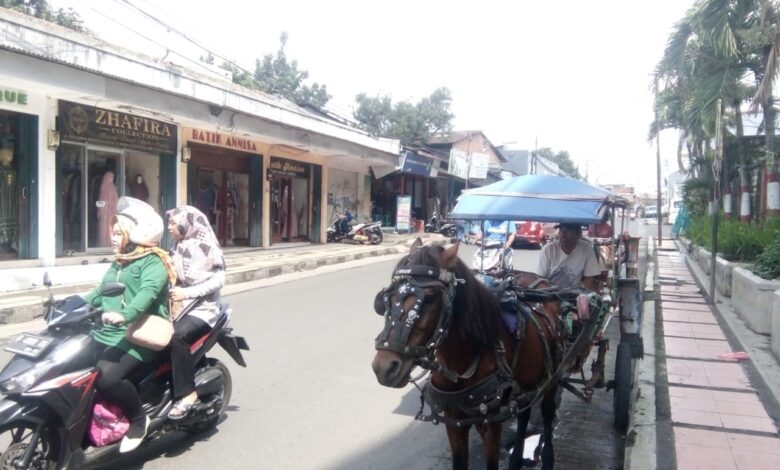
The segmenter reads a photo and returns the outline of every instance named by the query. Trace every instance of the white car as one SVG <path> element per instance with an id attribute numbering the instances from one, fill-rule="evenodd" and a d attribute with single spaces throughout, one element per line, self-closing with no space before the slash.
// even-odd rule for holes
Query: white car
<path id="1" fill-rule="evenodd" d="M 657 218 L 657 206 L 653 205 L 650 205 L 645 208 L 644 214 L 644 218 L 648 218 L 653 219 Z"/>

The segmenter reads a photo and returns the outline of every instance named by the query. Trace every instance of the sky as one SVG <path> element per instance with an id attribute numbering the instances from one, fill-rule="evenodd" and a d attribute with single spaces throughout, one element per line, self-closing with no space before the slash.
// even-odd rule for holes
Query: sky
<path id="1" fill-rule="evenodd" d="M 353 1 L 288 0 L 277 2 L 226 0 L 212 1 L 182 0 L 48 0 L 53 7 L 73 7 L 98 37 L 158 58 L 176 56 L 171 50 L 196 58 L 204 53 L 185 39 L 127 6 L 131 3 L 217 53 L 253 70 L 255 58 L 278 51 L 281 32 L 288 32 L 287 55 L 309 72 L 310 80 L 327 85 L 334 111 L 350 116 L 358 93 L 390 95 L 394 101 L 417 101 L 443 85 L 452 91 L 455 130 L 482 130 L 494 145 L 508 144 L 515 148 L 551 147 L 554 151 L 566 151 L 592 183 L 633 185 L 640 192 L 655 191 L 656 146 L 646 138 L 653 118 L 651 84 L 653 69 L 661 57 L 673 25 L 681 19 L 694 0 L 544 0 L 459 2 L 435 0 Z M 662 177 L 676 170 L 676 135 L 670 130 L 661 133 Z M 182 65 L 198 66 L 178 57 Z"/>

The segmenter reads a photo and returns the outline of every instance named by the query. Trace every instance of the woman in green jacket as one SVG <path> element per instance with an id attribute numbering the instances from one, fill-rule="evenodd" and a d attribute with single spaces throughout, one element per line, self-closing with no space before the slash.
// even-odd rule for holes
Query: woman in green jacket
<path id="1" fill-rule="evenodd" d="M 168 282 L 175 282 L 175 274 L 168 255 L 158 247 L 163 231 L 163 221 L 152 207 L 139 200 L 123 196 L 117 204 L 117 214 L 112 221 L 111 239 L 115 260 L 104 277 L 103 282 L 122 282 L 125 287 L 124 294 L 116 297 L 102 297 L 99 292 L 99 287 L 86 296 L 85 300 L 92 305 L 102 309 L 102 328 L 92 331 L 92 337 L 96 342 L 105 346 L 97 365 L 100 372 L 96 386 L 101 395 L 121 408 L 130 422 L 130 426 L 120 445 L 120 452 L 129 452 L 142 443 L 150 421 L 143 411 L 141 400 L 134 384 L 126 378 L 155 356 L 156 352 L 131 343 L 126 337 L 127 327 L 144 314 L 153 314 L 168 318 Z"/>

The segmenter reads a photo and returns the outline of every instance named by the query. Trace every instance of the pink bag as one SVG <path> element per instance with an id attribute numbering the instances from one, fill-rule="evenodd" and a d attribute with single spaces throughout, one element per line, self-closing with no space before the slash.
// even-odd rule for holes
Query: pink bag
<path id="1" fill-rule="evenodd" d="M 108 445 L 123 438 L 129 427 L 129 422 L 118 406 L 98 399 L 94 404 L 92 418 L 89 429 L 89 436 L 93 444 L 97 447 Z"/>

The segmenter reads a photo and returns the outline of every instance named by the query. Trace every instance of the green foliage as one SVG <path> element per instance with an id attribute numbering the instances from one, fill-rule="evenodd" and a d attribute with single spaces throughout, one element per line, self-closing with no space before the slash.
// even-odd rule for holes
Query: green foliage
<path id="1" fill-rule="evenodd" d="M 54 23 L 79 32 L 87 32 L 79 15 L 72 8 L 64 9 L 60 8 L 55 10 L 50 6 L 46 0 L 0 0 L 0 7 L 8 8 L 47 21 Z"/>
<path id="2" fill-rule="evenodd" d="M 767 246 L 761 254 L 756 258 L 753 272 L 765 279 L 774 279 L 780 277 L 780 238 L 776 238 L 771 244 Z"/>
<path id="3" fill-rule="evenodd" d="M 539 156 L 544 158 L 557 164 L 562 171 L 567 175 L 573 178 L 580 180 L 584 179 L 580 173 L 578 168 L 571 159 L 570 154 L 566 151 L 560 151 L 556 153 L 550 148 L 544 147 L 532 152 L 532 156 Z"/>
<path id="4" fill-rule="evenodd" d="M 764 224 L 750 223 L 745 223 L 738 220 L 725 220 L 719 216 L 718 235 L 718 253 L 727 260 L 751 262 L 759 260 L 759 255 L 780 238 L 780 219 L 769 219 Z M 707 215 L 693 218 L 686 232 L 687 235 L 695 244 L 709 249 L 712 245 L 712 218 Z"/>
<path id="5" fill-rule="evenodd" d="M 242 86 L 281 96 L 301 106 L 311 106 L 317 108 L 322 108 L 327 104 L 331 97 L 328 93 L 326 85 L 321 85 L 315 82 L 310 86 L 304 83 L 309 76 L 308 71 L 298 69 L 298 64 L 296 60 L 289 61 L 284 50 L 289 36 L 284 31 L 280 38 L 281 45 L 276 54 L 266 54 L 262 60 L 257 59 L 254 74 L 250 74 L 231 63 L 222 63 L 220 67 L 231 72 L 233 82 Z M 204 61 L 208 62 L 208 56 Z"/>
<path id="6" fill-rule="evenodd" d="M 438 88 L 429 96 L 422 99 L 416 104 L 405 101 L 394 103 L 388 95 L 379 95 L 372 97 L 362 92 L 356 96 L 357 107 L 353 114 L 354 118 L 370 133 L 384 137 L 396 138 L 411 144 L 423 145 L 435 134 L 441 132 L 449 132 L 452 127 L 452 120 L 454 116 L 450 109 L 452 98 L 448 88 Z"/>

